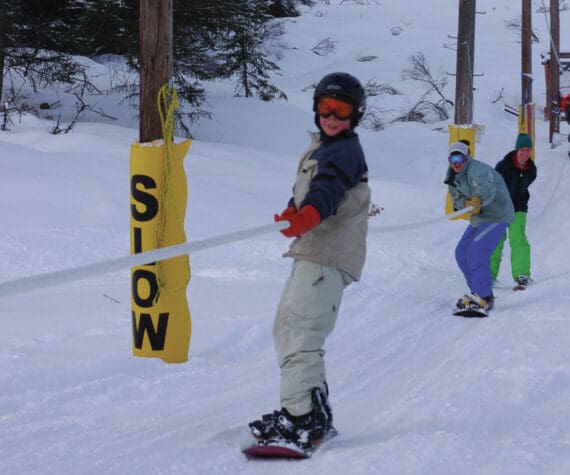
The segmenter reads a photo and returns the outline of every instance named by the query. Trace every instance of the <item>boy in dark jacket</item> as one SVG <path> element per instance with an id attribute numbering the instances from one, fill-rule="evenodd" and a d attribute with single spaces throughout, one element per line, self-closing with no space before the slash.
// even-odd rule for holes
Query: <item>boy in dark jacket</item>
<path id="1" fill-rule="evenodd" d="M 365 260 L 368 211 L 370 203 L 370 190 L 367 182 L 368 169 L 358 136 L 354 130 L 365 111 L 365 92 L 359 81 L 348 73 L 332 73 L 324 77 L 316 87 L 313 99 L 315 122 L 320 132 L 311 134 L 312 144 L 301 158 L 291 200 L 281 215 L 275 215 L 275 221 L 289 221 L 289 227 L 281 231 L 285 236 L 295 238 L 286 256 L 294 259 L 291 273 L 284 287 L 278 307 L 273 330 L 274 343 L 281 372 L 280 409 L 248 424 L 254 437 L 266 444 L 277 441 L 292 443 L 303 449 L 309 449 L 317 444 L 332 430 L 332 413 L 328 401 L 323 344 L 334 328 L 343 292 L 350 283 L 359 280 Z"/>
<path id="2" fill-rule="evenodd" d="M 535 164 L 530 155 L 532 150 L 532 140 L 527 133 L 520 133 L 517 138 L 514 151 L 509 152 L 494 168 L 503 176 L 513 203 L 515 211 L 515 221 L 509 225 L 507 230 L 497 246 L 491 257 L 491 269 L 493 281 L 498 277 L 504 243 L 508 234 L 511 251 L 511 267 L 512 275 L 518 289 L 524 289 L 529 282 L 531 262 L 530 258 L 531 248 L 526 236 L 526 220 L 530 195 L 528 189 L 532 182 L 536 179 L 537 171 Z"/>

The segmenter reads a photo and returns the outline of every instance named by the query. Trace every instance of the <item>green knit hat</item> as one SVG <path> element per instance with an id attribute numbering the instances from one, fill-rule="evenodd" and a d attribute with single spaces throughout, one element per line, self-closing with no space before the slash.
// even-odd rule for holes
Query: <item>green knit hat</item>
<path id="1" fill-rule="evenodd" d="M 523 147 L 532 148 L 532 140 L 528 134 L 524 133 L 519 133 L 516 140 L 515 149 L 518 150 Z"/>

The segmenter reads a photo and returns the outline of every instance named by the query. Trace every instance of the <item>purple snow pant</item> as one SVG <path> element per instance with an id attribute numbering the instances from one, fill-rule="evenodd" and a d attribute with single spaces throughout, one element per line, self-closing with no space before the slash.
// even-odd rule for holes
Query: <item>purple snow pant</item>
<path id="1" fill-rule="evenodd" d="M 506 230 L 508 225 L 507 223 L 484 223 L 476 227 L 469 225 L 458 243 L 455 252 L 455 257 L 458 265 L 465 277 L 468 286 L 471 292 L 477 293 L 481 297 L 487 297 L 492 295 L 492 279 L 490 267 L 490 257 Z"/>

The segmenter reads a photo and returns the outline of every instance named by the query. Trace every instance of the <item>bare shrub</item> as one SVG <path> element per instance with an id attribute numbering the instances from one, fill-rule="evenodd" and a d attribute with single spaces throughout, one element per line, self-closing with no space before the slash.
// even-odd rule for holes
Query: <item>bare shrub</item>
<path id="1" fill-rule="evenodd" d="M 427 89 L 420 98 L 410 109 L 399 116 L 395 121 L 411 121 L 426 122 L 429 116 L 434 116 L 438 120 L 447 120 L 449 117 L 448 107 L 453 106 L 453 102 L 445 97 L 443 92 L 448 81 L 444 73 L 440 71 L 434 76 L 431 71 L 430 67 L 423 53 L 419 52 L 410 57 L 410 67 L 406 68 L 402 73 L 402 79 L 416 81 L 426 86 Z M 436 98 L 431 99 L 432 95 Z"/>

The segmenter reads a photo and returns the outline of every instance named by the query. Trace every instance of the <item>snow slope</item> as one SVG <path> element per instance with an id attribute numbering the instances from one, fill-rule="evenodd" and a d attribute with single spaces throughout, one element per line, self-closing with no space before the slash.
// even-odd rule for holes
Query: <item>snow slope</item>
<path id="1" fill-rule="evenodd" d="M 326 345 L 328 378 L 338 437 L 309 461 L 248 461 L 239 450 L 248 440 L 247 422 L 278 407 L 278 375 L 271 337 L 274 312 L 291 263 L 281 257 L 288 241 L 278 232 L 191 255 L 192 278 L 188 290 L 193 329 L 188 363 L 176 365 L 132 356 L 129 270 L 4 298 L 0 310 L 0 474 L 292 474 L 409 474 L 562 475 L 570 472 L 570 331 L 569 300 L 570 260 L 567 249 L 570 172 L 565 137 L 557 137 L 558 147 L 548 145 L 548 125 L 536 114 L 536 158 L 540 176 L 533 185 L 527 231 L 533 247 L 533 284 L 526 292 L 512 293 L 507 250 L 491 318 L 470 321 L 450 316 L 451 306 L 467 290 L 452 255 L 466 222 L 444 219 L 447 123 L 390 123 L 380 132 L 358 129 L 369 163 L 373 200 L 385 209 L 370 222 L 368 258 L 362 281 L 347 288 L 337 326 Z M 374 97 L 368 102 L 389 118 L 404 110 L 425 91 L 424 86 L 400 79 L 412 53 L 423 52 L 435 72 L 455 72 L 454 39 L 457 28 L 457 2 L 404 0 L 397 2 L 332 2 L 303 10 L 302 17 L 286 20 L 286 34 L 272 45 L 282 70 L 274 82 L 287 93 L 290 101 L 269 104 L 234 97 L 231 83 L 208 84 L 214 120 L 196 125 L 196 138 L 185 161 L 190 193 L 185 228 L 190 241 L 270 223 L 289 199 L 298 157 L 309 142 L 305 131 L 313 128 L 310 85 L 332 70 L 348 70 L 365 82 L 373 80 L 394 85 L 402 95 Z M 139 133 L 126 119 L 119 124 L 81 123 L 69 135 L 49 135 L 47 122 L 24 117 L 0 137 L 1 164 L 0 213 L 2 225 L 0 282 L 129 254 L 129 148 Z M 476 74 L 474 119 L 486 128 L 476 151 L 477 158 L 493 165 L 515 144 L 516 119 L 504 113 L 499 94 L 515 106 L 520 96 L 520 43 L 504 22 L 520 16 L 518 2 L 480 0 L 477 5 Z M 539 112 L 544 104 L 544 83 L 539 54 L 549 49 L 543 14 L 535 13 L 533 27 L 541 40 L 533 47 L 534 96 Z M 335 42 L 335 52 L 320 57 L 310 50 L 327 36 Z M 127 105 L 117 101 L 117 117 L 128 117 Z M 451 75 L 445 93 L 453 100 L 454 83 Z M 570 50 L 570 39 L 562 31 L 562 50 Z M 401 35 L 392 36 L 391 27 L 401 27 Z"/>

